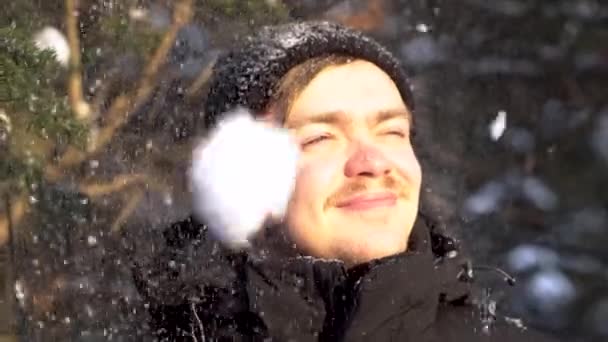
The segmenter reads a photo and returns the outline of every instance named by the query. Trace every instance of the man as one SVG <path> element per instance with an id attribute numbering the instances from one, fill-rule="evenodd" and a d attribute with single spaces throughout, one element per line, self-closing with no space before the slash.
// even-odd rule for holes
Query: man
<path id="1" fill-rule="evenodd" d="M 300 148 L 295 185 L 284 219 L 272 221 L 256 235 L 252 249 L 237 251 L 226 248 L 209 234 L 204 221 L 191 218 L 175 224 L 165 231 L 166 244 L 150 259 L 138 262 L 135 274 L 140 291 L 149 303 L 153 329 L 165 340 L 190 340 L 358 341 L 540 341 L 541 337 L 508 323 L 505 317 L 496 314 L 488 298 L 475 299 L 470 288 L 472 270 L 459 256 L 455 240 L 424 211 L 424 200 L 421 196 L 422 172 L 416 156 L 411 132 L 414 126 L 413 101 L 406 75 L 397 60 L 382 46 L 357 32 L 330 23 L 308 22 L 267 28 L 218 60 L 205 104 L 205 118 L 209 128 L 215 127 L 225 113 L 241 105 L 250 109 L 260 121 L 287 129 Z"/>

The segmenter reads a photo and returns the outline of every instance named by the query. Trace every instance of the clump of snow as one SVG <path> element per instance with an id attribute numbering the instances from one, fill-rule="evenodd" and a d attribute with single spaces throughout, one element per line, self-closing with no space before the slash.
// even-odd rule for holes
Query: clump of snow
<path id="1" fill-rule="evenodd" d="M 559 262 L 559 255 L 554 251 L 548 248 L 540 246 L 528 244 L 523 244 L 510 251 L 507 257 L 507 262 L 510 268 L 511 269 L 517 272 L 523 272 L 538 268 L 556 267 Z"/>
<path id="2" fill-rule="evenodd" d="M 528 200 L 538 208 L 542 210 L 548 211 L 553 209 L 557 207 L 558 203 L 558 197 L 553 190 L 549 187 L 542 181 L 538 178 L 529 176 L 531 177 L 525 177 L 522 182 L 522 189 L 524 197 Z"/>
<path id="3" fill-rule="evenodd" d="M 68 42 L 64 34 L 56 28 L 50 26 L 46 26 L 35 34 L 34 35 L 33 40 L 36 47 L 42 50 L 49 49 L 55 53 L 56 60 L 60 63 L 59 64 L 65 67 L 68 65 L 70 54 Z"/>
<path id="4" fill-rule="evenodd" d="M 283 218 L 294 187 L 299 148 L 287 130 L 271 126 L 255 120 L 249 112 L 243 109 L 238 109 L 226 117 L 210 135 L 209 139 L 202 142 L 194 149 L 191 173 L 191 181 L 193 196 L 193 210 L 196 217 L 206 223 L 214 236 L 231 248 L 246 248 L 249 244 L 248 239 L 261 229 L 267 218 Z"/>
<path id="5" fill-rule="evenodd" d="M 472 215 L 477 216 L 491 213 L 499 209 L 501 203 L 506 195 L 507 190 L 505 186 L 502 182 L 492 181 L 485 185 L 474 194 L 472 195 L 465 201 L 464 208 L 467 215 Z"/>
<path id="6" fill-rule="evenodd" d="M 426 33 L 430 31 L 430 26 L 424 23 L 420 23 L 415 26 L 416 31 L 423 33 Z"/>
<path id="7" fill-rule="evenodd" d="M 573 301 L 577 295 L 576 287 L 569 277 L 559 270 L 554 268 L 540 271 L 533 276 L 528 282 L 526 287 L 526 291 L 532 305 L 534 305 L 538 311 L 550 314 L 556 314 Z"/>
<path id="8" fill-rule="evenodd" d="M 465 216 L 472 218 L 497 212 L 506 202 L 514 200 L 520 200 L 527 204 L 531 204 L 538 209 L 545 211 L 551 211 L 556 209 L 559 204 L 559 199 L 557 194 L 553 191 L 551 187 L 538 177 L 530 176 L 523 176 L 520 174 L 509 173 L 504 176 L 488 182 L 472 194 L 466 199 L 463 207 Z"/>
<path id="9" fill-rule="evenodd" d="M 510 324 L 511 324 L 520 329 L 524 330 L 528 329 L 527 328 L 523 322 L 524 321 L 520 318 L 510 317 L 505 317 L 505 321 Z"/>

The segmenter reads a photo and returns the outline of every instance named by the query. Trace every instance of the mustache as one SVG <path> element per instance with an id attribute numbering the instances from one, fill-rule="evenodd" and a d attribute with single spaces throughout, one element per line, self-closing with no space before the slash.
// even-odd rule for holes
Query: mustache
<path id="1" fill-rule="evenodd" d="M 386 175 L 381 180 L 373 181 L 362 179 L 353 180 L 345 184 L 332 194 L 328 198 L 325 204 L 325 209 L 336 206 L 348 198 L 358 194 L 368 192 L 371 190 L 379 190 L 390 191 L 396 194 L 399 199 L 408 199 L 411 195 L 406 182 L 392 175 Z"/>

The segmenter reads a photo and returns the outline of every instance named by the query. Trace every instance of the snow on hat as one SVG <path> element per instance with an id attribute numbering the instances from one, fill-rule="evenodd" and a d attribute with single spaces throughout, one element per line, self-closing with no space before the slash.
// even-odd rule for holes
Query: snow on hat
<path id="1" fill-rule="evenodd" d="M 343 55 L 372 62 L 386 72 L 396 84 L 405 103 L 413 111 L 414 103 L 411 88 L 406 74 L 401 64 L 387 49 L 371 38 L 359 32 L 337 24 L 323 21 L 310 21 L 263 27 L 256 35 L 247 38 L 241 46 L 218 57 L 210 83 L 205 105 L 205 127 L 213 127 L 224 113 L 241 106 L 245 107 L 256 113 L 263 111 L 267 106 L 279 81 L 294 67 L 312 58 L 333 54 Z"/>

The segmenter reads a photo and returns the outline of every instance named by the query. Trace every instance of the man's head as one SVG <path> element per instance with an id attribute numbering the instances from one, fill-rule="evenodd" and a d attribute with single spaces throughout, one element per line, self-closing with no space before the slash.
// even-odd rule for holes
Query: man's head
<path id="1" fill-rule="evenodd" d="M 406 249 L 410 231 L 417 214 L 421 179 L 421 171 L 410 142 L 411 114 L 413 104 L 410 87 L 405 73 L 399 62 L 383 47 L 373 40 L 345 27 L 325 22 L 304 22 L 266 28 L 238 48 L 222 56 L 216 64 L 205 106 L 206 124 L 213 126 L 224 112 L 238 106 L 243 106 L 289 129 L 300 145 L 302 151 L 295 190 L 286 217 L 288 236 L 302 252 L 316 257 L 337 258 L 353 264 L 397 253 Z"/>
<path id="2" fill-rule="evenodd" d="M 268 112 L 279 118 L 300 144 L 301 153 L 295 190 L 288 209 L 286 220 L 289 236 L 299 249 L 310 255 L 327 258 L 337 258 L 353 264 L 405 251 L 410 231 L 417 215 L 421 178 L 421 169 L 410 142 L 411 115 L 391 77 L 373 63 L 360 59 L 331 55 L 311 59 L 292 69 L 279 84 L 274 100 L 270 103 Z"/>

